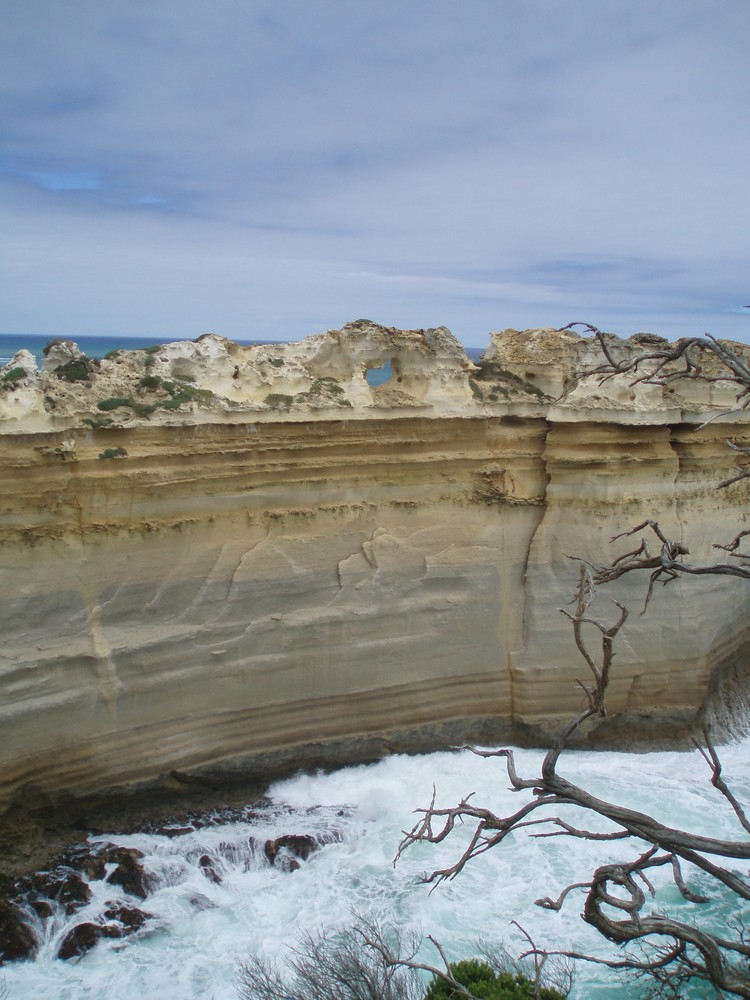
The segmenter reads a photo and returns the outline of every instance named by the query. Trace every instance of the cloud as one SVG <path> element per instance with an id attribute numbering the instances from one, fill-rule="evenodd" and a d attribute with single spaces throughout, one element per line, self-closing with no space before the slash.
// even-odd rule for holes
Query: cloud
<path id="1" fill-rule="evenodd" d="M 588 0 L 477 0 L 462 6 L 440 0 L 354 4 L 349 0 L 252 2 L 139 2 L 30 0 L 7 9 L 0 45 L 5 146 L 0 168 L 0 206 L 11 241 L 4 251 L 8 275 L 0 300 L 8 329 L 71 334 L 163 329 L 171 337 L 215 329 L 230 336 L 296 337 L 364 315 L 401 325 L 449 324 L 467 342 L 482 343 L 491 328 L 561 323 L 578 317 L 625 333 L 649 327 L 669 335 L 704 331 L 741 338 L 748 332 L 746 250 L 749 78 L 745 48 L 750 11 L 744 0 L 708 7 L 700 0 L 595 4 Z"/>

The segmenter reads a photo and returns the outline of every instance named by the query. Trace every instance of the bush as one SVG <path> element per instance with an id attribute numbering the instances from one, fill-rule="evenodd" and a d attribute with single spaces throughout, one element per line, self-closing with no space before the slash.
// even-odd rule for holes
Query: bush
<path id="1" fill-rule="evenodd" d="M 475 959 L 469 959 L 450 964 L 450 973 L 456 981 L 467 988 L 477 1000 L 564 1000 L 564 994 L 550 987 L 539 987 L 535 989 L 534 983 L 524 975 L 494 970 L 488 963 Z M 424 995 L 424 1000 L 464 1000 L 463 995 L 444 980 L 434 976 Z"/>
<path id="2" fill-rule="evenodd" d="M 108 448 L 103 450 L 99 455 L 99 459 L 113 459 L 127 456 L 127 452 L 125 448 L 121 447 L 117 447 L 113 448 Z"/>
<path id="3" fill-rule="evenodd" d="M 239 997 L 244 1000 L 340 1000 L 416 1000 L 423 995 L 416 976 L 411 969 L 389 967 L 378 952 L 364 946 L 352 931 L 339 936 L 308 935 L 286 961 L 281 969 L 260 955 L 251 956 L 239 965 L 236 980 Z"/>
<path id="4" fill-rule="evenodd" d="M 156 390 L 162 385 L 162 381 L 160 377 L 155 375 L 147 375 L 140 379 L 138 385 L 142 388 L 149 390 Z"/>
<path id="5" fill-rule="evenodd" d="M 112 418 L 106 417 L 94 417 L 92 418 L 83 418 L 83 423 L 93 429 L 98 429 L 107 427 L 113 424 Z"/>
<path id="6" fill-rule="evenodd" d="M 98 367 L 98 363 L 84 355 L 71 360 L 59 366 L 54 370 L 53 374 L 71 383 L 83 381 L 88 381 L 91 373 L 95 367 Z"/>
<path id="7" fill-rule="evenodd" d="M 289 408 L 294 401 L 294 397 L 291 395 L 280 393 L 270 393 L 265 397 L 264 402 L 267 406 L 275 408 Z"/>
<path id="8" fill-rule="evenodd" d="M 102 411 L 110 411 L 123 406 L 130 406 L 130 399 L 123 397 L 111 397 L 106 399 L 102 400 L 97 403 L 97 408 Z"/>
<path id="9" fill-rule="evenodd" d="M 22 367 L 16 367 L 3 374 L 2 378 L 2 382 L 9 382 L 24 378 L 27 374 L 26 370 Z"/>
<path id="10" fill-rule="evenodd" d="M 285 362 L 284 359 L 278 358 L 273 358 L 275 359 L 270 359 L 269 363 L 275 367 L 279 367 L 283 366 Z"/>
<path id="11" fill-rule="evenodd" d="M 176 386 L 172 383 L 164 383 L 163 386 L 170 394 L 172 398 L 164 401 L 159 404 L 162 408 L 169 410 L 174 410 L 186 403 L 194 402 L 200 405 L 208 405 L 214 397 L 214 393 L 210 390 L 200 389 L 189 384 L 183 384 L 180 386 Z"/>
<path id="12" fill-rule="evenodd" d="M 156 402 L 147 404 L 139 402 L 131 398 L 127 402 L 127 404 L 133 411 L 136 416 L 143 417 L 149 416 L 151 414 L 159 407 L 160 403 Z"/>
<path id="13" fill-rule="evenodd" d="M 477 393 L 474 388 L 475 381 L 490 382 L 495 382 L 489 396 L 490 400 L 496 401 L 499 393 L 504 396 L 509 395 L 506 386 L 510 385 L 519 390 L 542 399 L 546 398 L 544 393 L 538 386 L 510 371 L 501 367 L 495 362 L 484 360 L 480 360 L 477 364 L 478 371 L 470 373 L 470 383 L 476 397 Z"/>

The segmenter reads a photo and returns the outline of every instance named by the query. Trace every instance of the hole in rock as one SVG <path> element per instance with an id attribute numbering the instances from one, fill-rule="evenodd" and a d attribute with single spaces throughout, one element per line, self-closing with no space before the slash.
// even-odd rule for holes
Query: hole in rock
<path id="1" fill-rule="evenodd" d="M 369 368 L 365 371 L 365 377 L 369 386 L 373 388 L 383 385 L 391 379 L 393 374 L 392 363 L 388 359 L 382 366 Z"/>

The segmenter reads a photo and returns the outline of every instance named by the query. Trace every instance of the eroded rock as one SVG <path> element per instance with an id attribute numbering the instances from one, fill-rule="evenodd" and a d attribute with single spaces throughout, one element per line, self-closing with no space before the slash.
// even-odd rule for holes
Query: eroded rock
<path id="1" fill-rule="evenodd" d="M 319 847 L 318 841 L 312 835 L 296 834 L 291 834 L 267 840 L 264 847 L 264 853 L 269 862 L 285 870 L 296 870 L 300 867 L 299 862 L 307 860 Z"/>
<path id="2" fill-rule="evenodd" d="M 36 941 L 31 929 L 24 920 L 18 908 L 6 900 L 0 900 L 0 963 L 30 958 L 34 953 L 36 946 Z"/>

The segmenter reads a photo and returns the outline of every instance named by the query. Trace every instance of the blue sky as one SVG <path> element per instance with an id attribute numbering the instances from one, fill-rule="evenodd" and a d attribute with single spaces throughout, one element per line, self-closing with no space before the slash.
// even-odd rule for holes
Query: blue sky
<path id="1" fill-rule="evenodd" d="M 3 4 L 0 16 L 0 331 L 75 336 L 99 334 L 192 337 L 207 331 L 240 338 L 295 339 L 362 317 L 401 327 L 447 326 L 468 345 L 483 345 L 490 330 L 587 322 L 627 335 L 645 329 L 672 337 L 705 333 L 750 341 L 749 213 L 750 191 L 750 4 L 745 0 L 464 0 L 156 0 L 26 0 Z"/>

